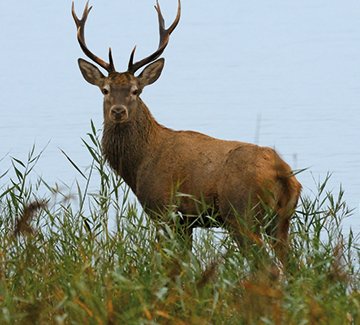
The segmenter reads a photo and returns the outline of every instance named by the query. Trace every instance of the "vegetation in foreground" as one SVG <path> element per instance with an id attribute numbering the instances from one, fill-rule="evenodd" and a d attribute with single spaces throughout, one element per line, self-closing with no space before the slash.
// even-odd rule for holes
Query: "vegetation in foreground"
<path id="1" fill-rule="evenodd" d="M 74 196 L 56 186 L 50 186 L 44 179 L 28 180 L 39 157 L 31 150 L 27 163 L 13 158 L 12 170 L 14 175 L 5 187 L 0 188 L 0 324 L 360 324 L 360 257 L 358 237 L 351 232 L 342 233 L 342 220 L 351 214 L 344 201 L 342 191 L 335 195 L 326 192 L 326 179 L 312 196 L 304 195 L 291 224 L 291 250 L 288 266 L 279 277 L 273 269 L 276 262 L 269 245 L 265 249 L 258 246 L 255 241 L 240 251 L 226 234 L 219 236 L 219 230 L 198 231 L 193 250 L 187 252 L 180 236 L 176 235 L 177 223 L 166 227 L 163 239 L 157 241 L 154 224 L 128 199 L 128 191 L 123 184 L 106 166 L 100 154 L 98 137 L 92 124 L 92 131 L 84 144 L 93 159 L 92 166 L 83 172 L 68 156 L 69 161 L 86 180 L 85 186 L 77 185 Z M 98 175 L 100 185 L 97 194 L 89 191 L 90 179 Z M 9 176 L 0 172 L 2 181 Z M 182 216 L 169 215 L 174 221 Z M 265 231 L 261 240 L 268 242 Z"/>

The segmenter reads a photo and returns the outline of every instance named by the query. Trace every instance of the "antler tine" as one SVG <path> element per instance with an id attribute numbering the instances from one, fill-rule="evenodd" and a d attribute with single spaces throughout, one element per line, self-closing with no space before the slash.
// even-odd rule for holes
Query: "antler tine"
<path id="1" fill-rule="evenodd" d="M 159 27 L 159 31 L 160 37 L 158 49 L 153 53 L 147 57 L 135 63 L 133 63 L 134 56 L 136 48 L 136 45 L 131 53 L 128 66 L 128 72 L 133 74 L 139 69 L 145 65 L 155 60 L 162 54 L 166 47 L 169 41 L 170 34 L 174 31 L 180 19 L 181 11 L 181 4 L 180 0 L 178 0 L 178 8 L 176 17 L 174 21 L 168 29 L 165 29 L 165 24 L 164 19 L 161 12 L 160 6 L 158 0 L 155 6 L 158 15 Z"/>
<path id="2" fill-rule="evenodd" d="M 92 8 L 88 6 L 89 2 L 88 0 L 86 4 L 81 19 L 78 18 L 75 12 L 74 1 L 72 3 L 72 15 L 76 25 L 77 29 L 77 38 L 80 46 L 84 53 L 92 60 L 110 73 L 115 71 L 111 50 L 109 47 L 109 64 L 102 59 L 91 52 L 86 45 L 84 33 L 85 29 L 85 24 L 89 14 Z"/>
<path id="3" fill-rule="evenodd" d="M 178 0 L 178 9 L 176 17 L 174 21 L 171 25 L 167 30 L 165 30 L 164 22 L 164 19 L 162 15 L 159 3 L 157 0 L 157 4 L 155 7 L 156 11 L 157 9 L 159 20 L 159 24 L 160 30 L 164 30 L 165 33 L 165 31 L 170 35 L 174 30 L 177 26 L 179 22 L 181 13 L 181 4 L 180 0 Z"/>

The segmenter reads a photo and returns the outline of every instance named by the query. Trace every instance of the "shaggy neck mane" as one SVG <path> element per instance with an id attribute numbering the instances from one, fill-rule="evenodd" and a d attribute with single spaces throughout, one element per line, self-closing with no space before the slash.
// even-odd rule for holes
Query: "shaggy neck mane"
<path id="1" fill-rule="evenodd" d="M 113 169 L 121 176 L 135 193 L 136 187 L 136 175 L 139 167 L 144 158 L 150 153 L 151 143 L 156 136 L 157 132 L 161 126 L 157 123 L 144 103 L 139 98 L 139 105 L 136 114 L 130 121 L 122 125 L 108 122 L 104 122 L 104 127 L 102 141 L 102 150 L 105 158 Z"/>

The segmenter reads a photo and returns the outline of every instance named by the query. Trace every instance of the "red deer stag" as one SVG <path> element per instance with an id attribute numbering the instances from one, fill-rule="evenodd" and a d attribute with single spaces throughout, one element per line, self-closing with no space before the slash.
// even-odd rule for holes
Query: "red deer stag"
<path id="1" fill-rule="evenodd" d="M 180 193 L 186 193 L 177 204 L 177 209 L 183 216 L 184 223 L 187 227 L 187 233 L 191 235 L 192 229 L 199 226 L 210 227 L 210 222 L 201 223 L 195 216 L 199 216 L 199 202 L 205 203 L 215 211 L 217 222 L 230 231 L 235 239 L 240 245 L 246 235 L 243 225 L 252 225 L 253 230 L 264 224 L 264 220 L 269 210 L 273 211 L 273 217 L 268 232 L 274 239 L 275 252 L 281 260 L 286 256 L 289 224 L 300 194 L 301 186 L 288 166 L 273 149 L 242 142 L 220 140 L 194 131 L 175 131 L 159 124 L 154 118 L 140 97 L 144 87 L 153 83 L 160 77 L 164 64 L 164 58 L 158 59 L 167 46 L 170 36 L 180 20 L 181 5 L 179 0 L 176 18 L 167 30 L 164 25 L 164 21 L 158 2 L 155 7 L 159 23 L 160 41 L 157 50 L 146 58 L 134 63 L 135 47 L 131 53 L 127 71 L 119 73 L 115 69 L 110 48 L 109 63 L 98 57 L 89 50 L 85 42 L 84 31 L 86 21 L 91 8 L 86 4 L 81 20 L 75 15 L 73 2 L 72 12 L 77 28 L 77 38 L 83 52 L 93 61 L 108 72 L 107 77 L 94 65 L 80 58 L 78 62 L 82 74 L 86 81 L 99 87 L 104 97 L 103 111 L 104 123 L 102 142 L 103 155 L 116 173 L 120 175 L 133 191 L 148 214 L 154 217 L 164 212 L 174 201 L 174 189 Z M 139 75 L 135 76 L 135 72 L 145 66 Z"/>

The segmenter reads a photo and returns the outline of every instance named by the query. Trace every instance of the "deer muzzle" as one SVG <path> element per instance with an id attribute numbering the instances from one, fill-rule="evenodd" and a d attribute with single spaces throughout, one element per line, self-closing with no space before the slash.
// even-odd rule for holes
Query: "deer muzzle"
<path id="1" fill-rule="evenodd" d="M 110 112 L 110 116 L 113 121 L 118 123 L 125 122 L 128 118 L 128 110 L 126 106 L 122 105 L 115 105 L 111 107 Z"/>

